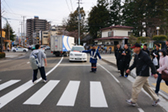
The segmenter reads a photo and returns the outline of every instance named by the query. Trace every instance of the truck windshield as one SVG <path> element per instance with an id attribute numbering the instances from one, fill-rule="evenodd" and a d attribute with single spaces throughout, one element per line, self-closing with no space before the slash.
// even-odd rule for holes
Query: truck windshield
<path id="1" fill-rule="evenodd" d="M 84 47 L 74 47 L 73 46 L 72 51 L 83 51 L 84 49 Z"/>

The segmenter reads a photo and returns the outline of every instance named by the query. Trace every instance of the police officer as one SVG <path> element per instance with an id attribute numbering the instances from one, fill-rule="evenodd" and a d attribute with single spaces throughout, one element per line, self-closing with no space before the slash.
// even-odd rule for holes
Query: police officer
<path id="1" fill-rule="evenodd" d="M 166 52 L 167 56 L 168 54 L 168 39 L 166 42 L 165 48 L 164 48 Z"/>
<path id="2" fill-rule="evenodd" d="M 118 70 L 120 70 L 120 68 L 119 63 L 122 57 L 123 48 L 122 50 L 120 44 L 118 44 L 116 49 L 115 50 L 116 63 L 117 65 Z"/>
<path id="3" fill-rule="evenodd" d="M 155 44 L 156 49 L 155 49 L 151 52 L 152 58 L 152 60 L 156 57 L 158 61 L 158 65 L 155 65 L 156 69 L 160 68 L 159 67 L 159 63 L 160 55 L 159 56 L 160 49 L 159 51 L 160 45 L 159 44 Z"/>
<path id="4" fill-rule="evenodd" d="M 121 76 L 119 77 L 124 77 L 124 71 L 128 69 L 129 67 L 129 66 L 131 59 L 131 53 L 130 49 L 129 49 L 127 44 L 125 44 L 124 47 L 124 49 L 122 53 L 122 59 L 120 61 L 120 66 Z M 127 74 L 126 72 L 125 77 L 128 77 L 128 73 Z"/>
<path id="5" fill-rule="evenodd" d="M 142 51 L 145 51 L 149 56 L 150 54 L 150 53 L 148 49 L 147 48 L 147 44 L 144 44 Z"/>
<path id="6" fill-rule="evenodd" d="M 97 50 L 95 46 L 93 46 L 92 49 L 83 51 L 81 52 L 90 53 L 90 59 L 91 67 L 91 71 L 90 72 L 96 73 L 97 67 L 97 56 L 98 56 L 100 60 L 101 58 L 101 57 L 98 51 L 99 47 L 98 46 Z"/>

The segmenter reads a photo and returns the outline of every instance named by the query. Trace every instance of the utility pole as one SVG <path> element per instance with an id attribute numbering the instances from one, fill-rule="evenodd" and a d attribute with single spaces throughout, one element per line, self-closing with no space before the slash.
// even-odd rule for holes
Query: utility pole
<path id="1" fill-rule="evenodd" d="M 78 17 L 79 15 L 78 20 L 78 45 L 80 45 L 80 22 L 81 18 L 80 9 L 80 0 L 78 0 Z"/>
<path id="2" fill-rule="evenodd" d="M 20 25 L 21 25 L 21 44 L 23 47 L 22 36 L 23 36 L 22 33 L 22 21 Z"/>
<path id="3" fill-rule="evenodd" d="M 1 4 L 1 0 L 0 1 L 0 52 L 2 52 L 3 45 L 2 42 L 2 26 L 1 28 L 2 24 L 2 17 L 1 13 L 2 15 Z"/>
<path id="4" fill-rule="evenodd" d="M 24 46 L 25 38 L 25 26 L 24 28 L 25 20 L 25 16 L 23 16 L 23 31 L 22 38 L 23 44 Z"/>

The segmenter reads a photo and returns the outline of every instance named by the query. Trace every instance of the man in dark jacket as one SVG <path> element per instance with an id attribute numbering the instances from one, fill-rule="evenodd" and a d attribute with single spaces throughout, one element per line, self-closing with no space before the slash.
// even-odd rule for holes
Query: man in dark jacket
<path id="1" fill-rule="evenodd" d="M 145 51 L 149 56 L 150 54 L 150 53 L 148 49 L 147 48 L 147 44 L 144 44 L 143 49 L 141 50 Z"/>
<path id="2" fill-rule="evenodd" d="M 153 106 L 156 106 L 159 101 L 160 101 L 158 97 L 152 89 L 150 88 L 148 80 L 149 74 L 149 67 L 150 67 L 154 77 L 157 78 L 158 76 L 156 72 L 156 68 L 155 68 L 153 63 L 152 62 L 152 61 L 149 56 L 148 54 L 141 50 L 141 46 L 139 44 L 135 44 L 132 48 L 135 50 L 133 51 L 137 54 L 135 56 L 133 65 L 125 72 L 130 73 L 131 70 L 135 68 L 136 68 L 136 72 L 137 76 L 134 83 L 133 82 L 132 94 L 132 98 L 129 100 L 127 100 L 127 103 L 133 106 L 135 106 L 137 101 L 138 95 L 140 92 L 142 88 L 143 87 L 146 92 L 152 97 L 154 101 Z"/>
<path id="3" fill-rule="evenodd" d="M 167 56 L 168 54 L 168 41 L 167 39 L 166 44 L 164 48 L 166 52 Z"/>
<path id="4" fill-rule="evenodd" d="M 129 67 L 129 66 L 131 59 L 131 53 L 130 49 L 129 49 L 127 44 L 125 44 L 124 47 L 124 49 L 122 53 L 122 57 L 120 61 L 120 62 L 119 66 L 120 64 L 121 76 L 119 77 L 123 77 L 124 75 L 125 69 L 126 71 Z M 128 77 L 128 75 L 126 72 L 125 77 Z"/>
<path id="5" fill-rule="evenodd" d="M 122 57 L 122 53 L 123 51 L 120 46 L 120 44 L 118 44 L 116 49 L 115 50 L 116 63 L 117 65 L 118 70 L 120 70 L 120 68 L 119 63 Z"/>

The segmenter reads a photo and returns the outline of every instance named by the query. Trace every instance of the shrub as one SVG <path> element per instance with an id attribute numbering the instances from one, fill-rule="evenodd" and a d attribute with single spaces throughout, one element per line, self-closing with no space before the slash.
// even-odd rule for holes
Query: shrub
<path id="1" fill-rule="evenodd" d="M 5 57 L 5 53 L 4 52 L 0 52 L 0 58 L 4 58 Z"/>
<path id="2" fill-rule="evenodd" d="M 163 41 L 168 39 L 166 35 L 155 35 L 154 37 L 153 35 L 153 40 L 158 41 Z"/>
<path id="3" fill-rule="evenodd" d="M 138 43 L 145 43 L 149 41 L 151 39 L 148 37 L 138 37 L 137 42 Z"/>

